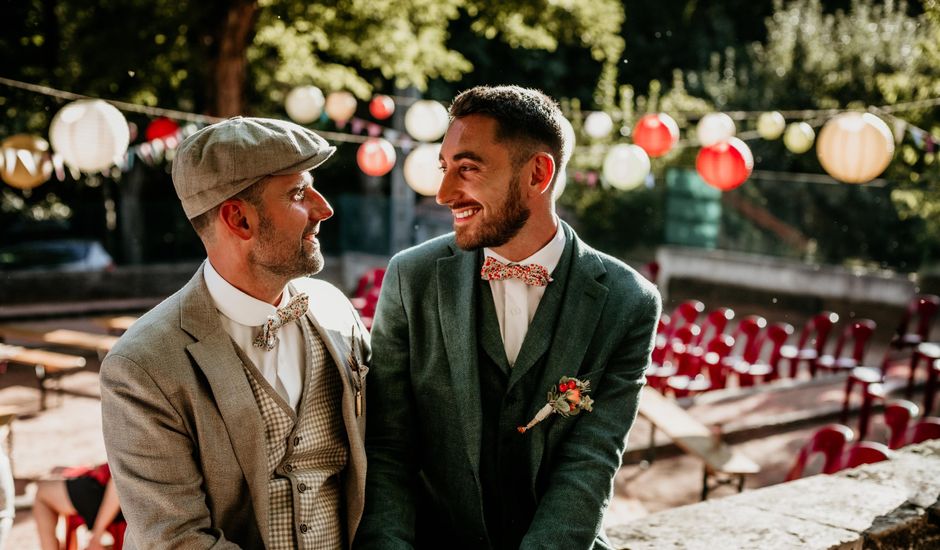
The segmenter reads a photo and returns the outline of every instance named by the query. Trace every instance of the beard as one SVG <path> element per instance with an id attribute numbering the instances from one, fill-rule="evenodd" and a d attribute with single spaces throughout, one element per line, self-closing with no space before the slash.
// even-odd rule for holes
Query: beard
<path id="1" fill-rule="evenodd" d="M 290 279 L 316 274 L 323 269 L 324 259 L 319 244 L 301 239 L 299 243 L 283 236 L 279 236 L 268 218 L 260 215 L 258 245 L 248 253 L 248 261 L 251 265 L 255 266 L 272 275 Z M 316 225 L 305 228 L 304 235 L 314 232 Z"/>
<path id="2" fill-rule="evenodd" d="M 478 223 L 476 231 L 469 227 L 455 227 L 456 243 L 462 250 L 475 250 L 481 248 L 493 248 L 501 246 L 510 241 L 525 225 L 531 213 L 522 196 L 522 182 L 519 171 L 512 174 L 508 189 L 501 204 Z"/>

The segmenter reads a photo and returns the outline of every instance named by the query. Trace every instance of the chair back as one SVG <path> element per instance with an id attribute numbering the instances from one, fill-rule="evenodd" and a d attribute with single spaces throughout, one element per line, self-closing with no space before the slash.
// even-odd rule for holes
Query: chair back
<path id="1" fill-rule="evenodd" d="M 884 420 L 889 430 L 889 436 L 888 447 L 891 449 L 897 449 L 904 446 L 906 442 L 907 433 L 910 420 L 918 414 L 919 410 L 916 404 L 906 400 L 893 400 L 885 405 L 884 412 Z"/>
<path id="2" fill-rule="evenodd" d="M 768 363 L 771 367 L 775 377 L 778 372 L 778 367 L 781 357 L 781 349 L 789 338 L 794 332 L 794 328 L 791 324 L 784 322 L 778 322 L 768 327 L 765 333 L 765 340 L 771 343 L 771 350 L 768 359 Z"/>
<path id="3" fill-rule="evenodd" d="M 700 345 L 704 342 L 712 340 L 717 336 L 724 333 L 729 322 L 734 318 L 735 314 L 732 309 L 726 307 L 722 307 L 710 312 L 701 326 L 701 331 L 699 335 L 693 343 L 695 345 Z"/>
<path id="4" fill-rule="evenodd" d="M 837 359 L 841 358 L 846 350 L 846 346 L 850 341 L 852 344 L 852 358 L 859 365 L 864 363 L 864 356 L 869 341 L 876 328 L 876 323 L 869 319 L 858 319 L 853 322 L 849 323 L 841 333 L 837 341 L 833 354 L 833 358 Z"/>
<path id="5" fill-rule="evenodd" d="M 824 345 L 833 326 L 838 321 L 839 317 L 836 313 L 828 311 L 824 311 L 812 317 L 805 323 L 801 333 L 797 347 L 801 350 L 811 348 L 815 349 L 821 356 Z"/>
<path id="6" fill-rule="evenodd" d="M 368 271 L 361 276 L 357 283 L 357 287 L 353 294 L 353 297 L 363 298 L 374 288 L 380 288 L 384 279 L 385 269 L 383 268 L 375 268 Z"/>
<path id="7" fill-rule="evenodd" d="M 786 477 L 786 481 L 791 481 L 800 478 L 810 456 L 818 452 L 824 455 L 823 473 L 829 474 L 837 472 L 840 467 L 841 457 L 845 444 L 854 438 L 854 434 L 849 427 L 839 424 L 831 424 L 821 428 L 815 432 L 811 438 L 801 449 L 793 466 Z"/>
<path id="8" fill-rule="evenodd" d="M 925 341 L 929 339 L 930 325 L 933 318 L 940 307 L 940 297 L 930 294 L 916 295 L 909 304 L 902 316 L 896 330 L 895 339 L 903 339 L 908 333 L 912 319 L 917 318 L 917 328 L 914 334 L 918 336 L 920 341 Z"/>
<path id="9" fill-rule="evenodd" d="M 734 346 L 734 338 L 727 334 L 716 334 L 706 345 L 702 361 L 703 362 L 713 389 L 724 388 L 727 384 L 727 372 L 723 365 L 723 361 L 730 353 Z"/>
<path id="10" fill-rule="evenodd" d="M 919 421 L 914 427 L 912 431 L 911 443 L 921 443 L 921 442 L 933 439 L 940 439 L 940 418 L 934 417 L 928 417 Z"/>
<path id="11" fill-rule="evenodd" d="M 751 363 L 755 362 L 760 350 L 759 339 L 759 335 L 762 330 L 767 324 L 766 320 L 762 317 L 757 315 L 749 315 L 740 321 L 734 333 L 735 344 L 736 350 L 744 360 Z"/>
<path id="12" fill-rule="evenodd" d="M 861 441 L 849 448 L 844 455 L 841 469 L 854 468 L 865 464 L 869 464 L 887 460 L 891 457 L 892 451 L 886 446 L 880 443 L 868 441 Z"/>

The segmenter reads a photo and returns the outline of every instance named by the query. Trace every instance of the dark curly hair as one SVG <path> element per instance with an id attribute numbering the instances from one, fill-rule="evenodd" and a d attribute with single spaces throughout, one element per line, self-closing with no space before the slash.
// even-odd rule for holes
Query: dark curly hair
<path id="1" fill-rule="evenodd" d="M 557 172 L 561 169 L 566 145 L 560 119 L 563 116 L 556 102 L 539 90 L 510 85 L 508 86 L 478 86 L 462 92 L 454 99 L 449 112 L 451 120 L 476 114 L 492 117 L 497 123 L 496 139 L 501 142 L 513 142 L 512 157 L 516 167 L 528 159 L 538 150 L 547 147 L 555 162 Z"/>

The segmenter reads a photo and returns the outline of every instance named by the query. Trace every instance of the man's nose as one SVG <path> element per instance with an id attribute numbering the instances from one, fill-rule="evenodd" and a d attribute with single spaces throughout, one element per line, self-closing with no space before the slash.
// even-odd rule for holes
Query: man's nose
<path id="1" fill-rule="evenodd" d="M 335 213 L 328 201 L 317 191 L 311 188 L 308 192 L 310 195 L 311 207 L 309 213 L 309 218 L 312 220 L 321 221 L 330 218 Z"/>
<path id="2" fill-rule="evenodd" d="M 447 205 L 453 202 L 455 188 L 454 177 L 445 172 L 442 179 L 441 185 L 436 195 L 436 203 L 443 205 Z"/>

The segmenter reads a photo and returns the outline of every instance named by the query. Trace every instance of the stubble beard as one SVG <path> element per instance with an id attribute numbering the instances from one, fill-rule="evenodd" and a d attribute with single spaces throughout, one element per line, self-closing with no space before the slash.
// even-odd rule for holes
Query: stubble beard
<path id="1" fill-rule="evenodd" d="M 463 250 L 476 250 L 482 248 L 493 248 L 501 246 L 510 241 L 525 225 L 531 213 L 527 205 L 523 202 L 522 193 L 522 184 L 519 171 L 512 174 L 509 188 L 502 203 L 490 216 L 490 220 L 483 220 L 476 231 L 472 231 L 467 227 L 455 227 L 456 244 Z"/>
<path id="2" fill-rule="evenodd" d="M 268 218 L 262 216 L 259 223 L 259 243 L 248 255 L 249 264 L 258 268 L 268 274 L 281 278 L 292 279 L 317 274 L 323 269 L 324 259 L 318 243 L 302 240 L 295 250 L 285 250 L 282 246 L 282 241 L 290 240 L 280 239 Z M 304 234 L 308 234 L 313 231 L 314 227 L 305 228 Z M 305 247 L 313 247 L 313 252 L 306 252 Z"/>

